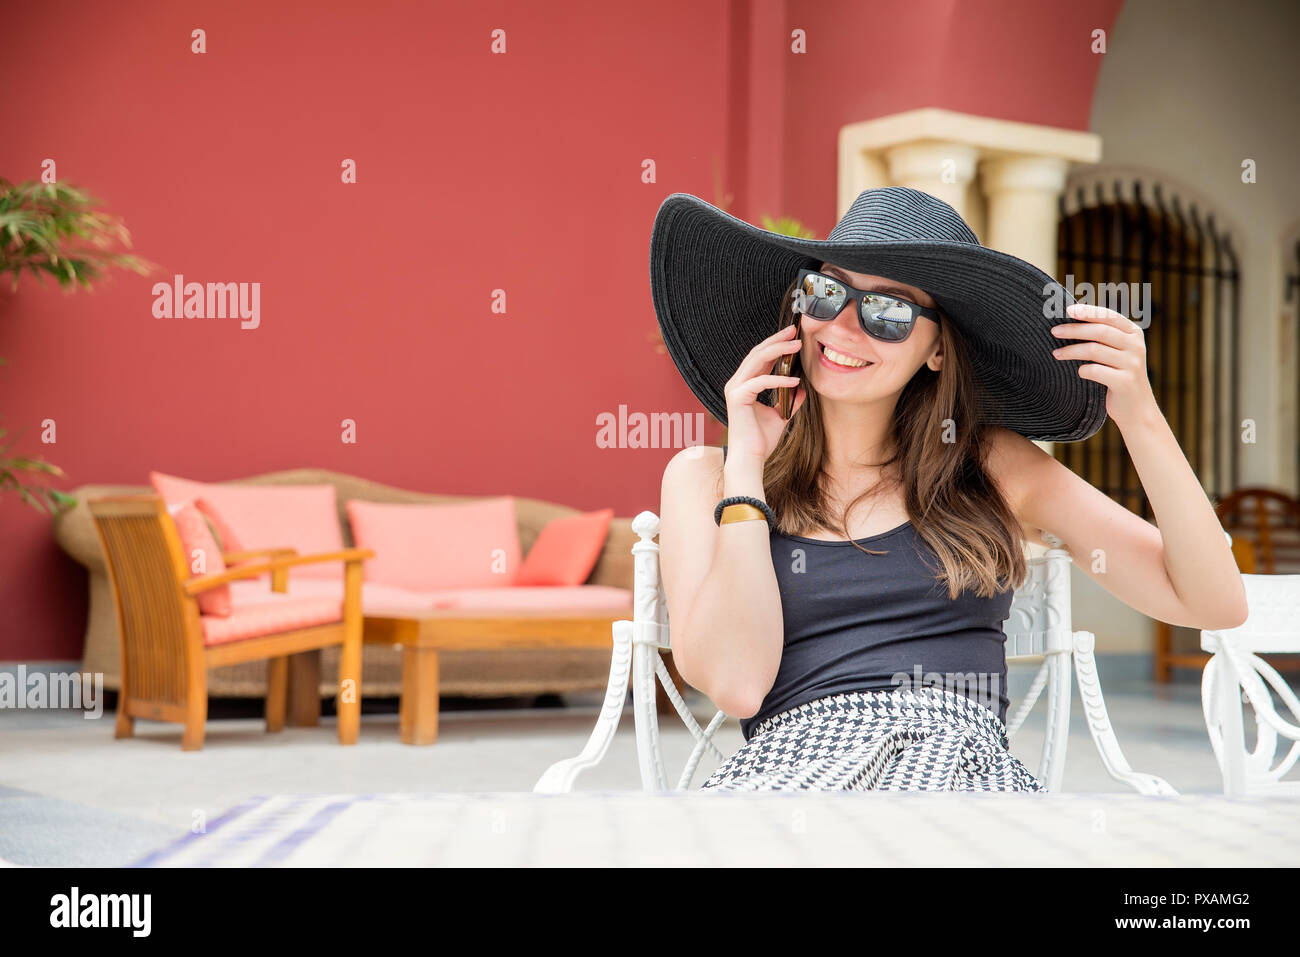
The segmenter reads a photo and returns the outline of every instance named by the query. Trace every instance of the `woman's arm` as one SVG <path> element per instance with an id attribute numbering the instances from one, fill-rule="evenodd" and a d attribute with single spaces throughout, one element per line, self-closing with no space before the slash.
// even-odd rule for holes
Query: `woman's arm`
<path id="1" fill-rule="evenodd" d="M 664 471 L 661 493 L 660 571 L 668 603 L 673 662 L 685 680 L 706 694 L 723 712 L 740 718 L 754 715 L 774 682 L 783 648 L 783 618 L 766 522 L 759 520 L 715 525 L 713 511 L 721 496 L 744 495 L 763 498 L 761 467 L 731 457 L 723 466 L 721 448 L 696 446 L 676 453 Z"/>
<path id="2" fill-rule="evenodd" d="M 1146 372 L 1145 346 L 1140 328 L 1121 314 L 1099 306 L 1075 304 L 1068 311 L 1077 322 L 1055 327 L 1057 336 L 1087 340 L 1055 350 L 1059 358 L 1092 360 L 1079 368 L 1079 375 L 1107 384 L 1107 412 L 1118 425 L 1157 522 L 1153 525 L 1107 497 L 1022 435 L 1003 429 L 994 429 L 994 450 L 989 465 L 1023 523 L 1055 534 L 1072 553 L 1075 563 L 1101 586 L 1143 614 L 1172 624 L 1208 630 L 1239 626 L 1248 615 L 1244 586 L 1223 530 L 1206 495 L 1152 395 Z"/>

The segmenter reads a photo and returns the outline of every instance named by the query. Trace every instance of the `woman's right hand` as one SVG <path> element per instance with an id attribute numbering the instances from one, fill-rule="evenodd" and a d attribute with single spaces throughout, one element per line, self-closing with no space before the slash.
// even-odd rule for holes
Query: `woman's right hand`
<path id="1" fill-rule="evenodd" d="M 782 419 L 777 409 L 758 401 L 758 395 L 765 390 L 784 387 L 797 387 L 792 406 L 791 419 L 807 398 L 799 376 L 772 375 L 773 367 L 781 358 L 799 353 L 803 343 L 797 336 L 798 324 L 791 324 L 759 343 L 748 353 L 724 387 L 727 409 L 727 462 L 747 462 L 760 468 L 775 447 L 790 419 Z"/>

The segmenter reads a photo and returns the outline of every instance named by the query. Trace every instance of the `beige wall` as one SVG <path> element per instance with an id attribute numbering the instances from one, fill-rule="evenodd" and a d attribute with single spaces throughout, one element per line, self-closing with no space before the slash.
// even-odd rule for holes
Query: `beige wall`
<path id="1" fill-rule="evenodd" d="M 1213 0 L 1128 0 L 1115 23 L 1095 93 L 1090 129 L 1102 139 L 1102 165 L 1138 169 L 1185 191 L 1185 198 L 1201 198 L 1231 232 L 1241 264 L 1242 415 L 1257 421 L 1258 445 L 1242 447 L 1242 481 L 1296 489 L 1295 448 L 1296 440 L 1294 315 L 1284 303 L 1284 241 L 1294 242 L 1300 218 L 1300 65 L 1294 49 L 1300 33 L 1300 5 L 1256 0 L 1229 4 Z M 1151 649 L 1152 624 L 1117 602 L 1075 569 L 1075 626 L 1096 632 L 1099 651 L 1143 651 Z M 1241 162 L 1247 157 L 1257 163 L 1257 183 L 1241 183 Z"/>

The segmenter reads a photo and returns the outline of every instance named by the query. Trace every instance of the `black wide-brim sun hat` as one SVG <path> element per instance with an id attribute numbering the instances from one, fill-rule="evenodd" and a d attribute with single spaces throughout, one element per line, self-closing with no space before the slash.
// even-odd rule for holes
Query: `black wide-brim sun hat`
<path id="1" fill-rule="evenodd" d="M 723 388 L 749 350 L 777 331 L 783 296 L 802 268 L 820 268 L 822 262 L 912 285 L 927 292 L 957 327 L 967 345 L 974 378 L 981 390 L 985 424 L 1000 425 L 1039 441 L 1074 442 L 1093 436 L 1106 420 L 1104 384 L 1081 378 L 1076 371 L 1086 360 L 1055 359 L 1051 350 L 1074 341 L 1053 336 L 1051 326 L 1072 321 L 1062 309 L 1076 300 L 1050 276 L 1027 261 L 983 246 L 954 208 L 929 194 L 902 186 L 863 191 L 825 240 L 800 239 L 755 227 L 688 193 L 671 193 L 656 213 L 650 244 L 650 271 L 653 302 L 667 349 L 683 378 L 708 411 L 726 425 L 727 411 Z M 772 406 L 776 392 L 768 389 L 759 400 Z M 1053 317 L 1046 306 L 1051 298 L 1061 306 Z"/>

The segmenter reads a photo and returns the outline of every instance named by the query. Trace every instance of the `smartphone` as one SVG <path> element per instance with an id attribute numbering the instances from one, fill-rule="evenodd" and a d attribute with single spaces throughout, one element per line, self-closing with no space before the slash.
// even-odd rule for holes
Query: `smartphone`
<path id="1" fill-rule="evenodd" d="M 778 387 L 777 392 L 777 409 L 782 419 L 789 419 L 792 411 L 796 388 L 786 387 Z M 800 365 L 799 360 L 800 352 L 795 352 L 781 358 L 774 369 L 774 374 L 784 376 L 799 375 Z M 795 325 L 797 330 L 796 339 L 800 337 L 799 320 L 796 314 Z"/>

